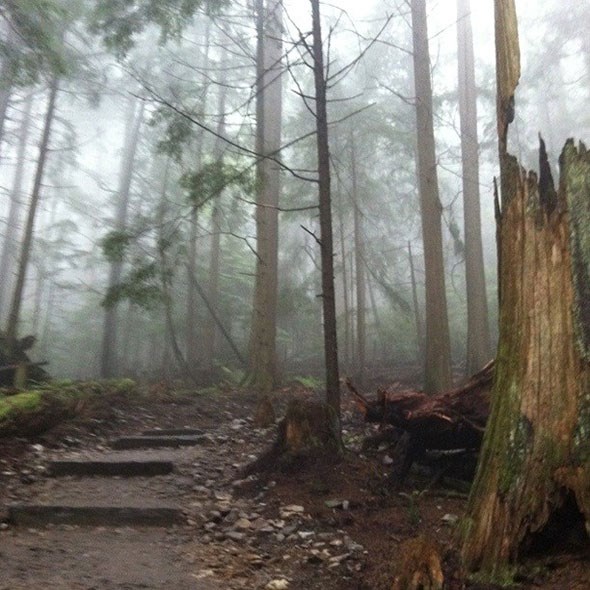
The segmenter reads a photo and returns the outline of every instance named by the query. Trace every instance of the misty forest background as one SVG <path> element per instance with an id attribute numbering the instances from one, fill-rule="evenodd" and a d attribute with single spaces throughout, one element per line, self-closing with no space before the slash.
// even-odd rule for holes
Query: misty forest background
<path id="1" fill-rule="evenodd" d="M 32 195 L 39 197 L 18 322 L 18 335 L 35 334 L 32 359 L 48 361 L 52 376 L 87 378 L 127 375 L 146 379 L 185 376 L 188 372 L 198 379 L 218 379 L 225 369 L 237 374 L 248 366 L 258 254 L 256 232 L 258 94 L 260 74 L 256 1 L 238 0 L 193 10 L 197 2 L 130 2 L 111 0 L 14 0 L 0 4 L 0 326 L 7 331 Z M 418 148 L 410 2 L 383 0 L 373 2 L 321 4 L 327 78 L 337 324 L 341 368 L 358 378 L 405 365 L 422 367 L 424 354 L 425 278 L 417 156 Z M 457 25 L 469 18 L 473 28 L 477 114 L 479 196 L 491 359 L 497 334 L 496 265 L 493 177 L 497 174 L 493 2 L 478 2 L 458 22 L 456 1 L 427 1 L 437 171 L 442 218 L 444 272 L 452 362 L 462 373 L 474 370 L 467 362 L 468 337 L 464 205 L 465 164 L 462 160 Z M 282 104 L 273 119 L 280 125 L 280 163 L 277 331 L 276 347 L 279 375 L 323 375 L 322 311 L 313 72 L 310 63 L 311 4 L 302 0 L 285 0 L 279 59 Z M 589 137 L 590 14 L 578 1 L 540 0 L 520 3 L 519 23 L 523 74 L 516 97 L 511 150 L 526 167 L 537 168 L 538 130 L 542 130 L 553 163 L 566 137 Z"/>

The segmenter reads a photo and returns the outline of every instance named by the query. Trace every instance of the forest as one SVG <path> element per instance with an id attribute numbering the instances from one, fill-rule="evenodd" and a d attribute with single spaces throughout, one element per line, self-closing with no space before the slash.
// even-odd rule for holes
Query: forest
<path id="1" fill-rule="evenodd" d="M 0 0 L 0 496 L 0 534 L 8 540 L 7 588 L 36 588 L 60 551 L 65 569 L 52 583 L 54 588 L 301 588 L 333 589 L 590 588 L 590 238 L 590 119 L 588 111 L 590 69 L 589 8 L 573 0 L 373 0 L 368 2 L 304 0 Z M 101 556 L 80 568 L 76 557 L 87 542 L 86 554 Z M 129 556 L 129 571 L 107 553 Z M 46 551 L 34 567 L 26 552 Z M 151 544 L 147 567 L 138 556 Z"/>

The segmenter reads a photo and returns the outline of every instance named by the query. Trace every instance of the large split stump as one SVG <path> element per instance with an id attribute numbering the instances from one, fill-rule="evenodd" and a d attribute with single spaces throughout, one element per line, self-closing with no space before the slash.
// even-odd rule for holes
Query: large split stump
<path id="1" fill-rule="evenodd" d="M 568 140 L 560 159 L 560 181 L 558 189 L 554 187 L 543 142 L 540 149 L 540 174 L 524 171 L 512 156 L 505 154 L 502 164 L 502 206 L 498 208 L 500 304 L 500 337 L 490 415 L 483 443 L 478 471 L 470 497 L 463 556 L 468 567 L 494 578 L 504 576 L 507 568 L 532 547 L 539 547 L 539 538 L 559 543 L 569 531 L 547 533 L 556 526 L 571 529 L 577 517 L 582 532 L 590 523 L 590 154 L 581 143 L 578 147 Z"/>

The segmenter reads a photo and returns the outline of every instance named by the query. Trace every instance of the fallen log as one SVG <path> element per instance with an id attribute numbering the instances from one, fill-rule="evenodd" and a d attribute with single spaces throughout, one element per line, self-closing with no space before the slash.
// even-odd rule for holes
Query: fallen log
<path id="1" fill-rule="evenodd" d="M 378 422 L 384 425 L 390 425 L 401 430 L 405 433 L 403 444 L 396 446 L 396 454 L 404 456 L 395 458 L 398 467 L 394 476 L 401 481 L 407 474 L 413 462 L 421 458 L 429 451 L 457 451 L 463 449 L 467 452 L 479 450 L 489 413 L 490 395 L 496 362 L 492 360 L 463 386 L 431 396 L 419 391 L 395 391 L 379 390 L 377 400 L 370 400 L 358 392 L 350 380 L 345 381 L 367 422 Z"/>

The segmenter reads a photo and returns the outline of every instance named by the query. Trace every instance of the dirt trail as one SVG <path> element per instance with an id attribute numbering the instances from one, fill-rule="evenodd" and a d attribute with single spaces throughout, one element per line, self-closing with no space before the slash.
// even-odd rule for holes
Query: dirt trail
<path id="1" fill-rule="evenodd" d="M 153 408 L 146 421 L 121 419 L 109 437 L 87 436 L 83 428 L 76 433 L 80 438 L 64 437 L 68 444 L 77 445 L 75 449 L 64 447 L 50 448 L 42 442 L 22 443 L 27 447 L 17 463 L 4 460 L 5 468 L 0 475 L 6 504 L 86 506 L 180 507 L 184 514 L 184 523 L 167 527 L 123 526 L 82 526 L 62 524 L 16 526 L 9 522 L 2 525 L 0 535 L 0 557 L 3 563 L 0 590 L 30 589 L 45 587 L 57 590 L 84 589 L 106 590 L 126 588 L 208 590 L 228 586 L 209 568 L 203 568 L 196 555 L 195 542 L 201 535 L 205 506 L 213 507 L 219 498 L 232 498 L 228 490 L 247 447 L 236 453 L 233 442 L 237 428 L 245 426 L 246 420 L 237 420 L 228 412 L 199 445 L 175 448 L 114 451 L 108 446 L 117 434 L 141 434 L 141 427 L 193 426 L 208 422 L 208 414 L 195 406 L 164 404 L 162 413 Z M 174 473 L 152 477 L 48 477 L 47 468 L 51 460 L 162 460 L 174 462 Z"/>
<path id="2" fill-rule="evenodd" d="M 350 406 L 343 410 L 344 437 L 348 451 L 341 462 L 316 462 L 286 473 L 273 473 L 271 477 L 241 479 L 240 468 L 254 459 L 274 440 L 276 429 L 254 430 L 250 419 L 256 403 L 255 395 L 231 392 L 214 396 L 150 400 L 139 407 L 128 402 L 109 406 L 103 416 L 94 414 L 58 427 L 38 439 L 0 439 L 0 496 L 3 506 L 18 503 L 151 507 L 170 506 L 182 509 L 182 523 L 165 527 L 127 526 L 17 525 L 6 522 L 6 513 L 0 505 L 0 590 L 137 590 L 391 590 L 400 543 L 419 534 L 435 539 L 451 561 L 445 564 L 447 590 L 470 588 L 456 573 L 452 558 L 456 540 L 456 524 L 464 511 L 465 497 L 440 487 L 425 491 L 432 475 L 414 473 L 403 490 L 393 490 L 387 478 L 393 450 L 385 444 L 370 452 L 360 446 L 369 429 Z M 173 473 L 148 477 L 49 477 L 46 467 L 54 460 L 112 460 L 117 457 L 129 460 L 174 461 Z M 518 588 L 556 590 L 590 588 L 590 562 L 587 553 L 572 553 L 534 564 Z M 121 435 L 138 435 L 148 428 L 199 428 L 204 437 L 198 445 L 177 448 L 113 451 L 109 442 Z M 287 398 L 309 393 L 293 389 L 276 397 L 284 403 Z M 494 588 L 480 583 L 478 590 Z"/>

